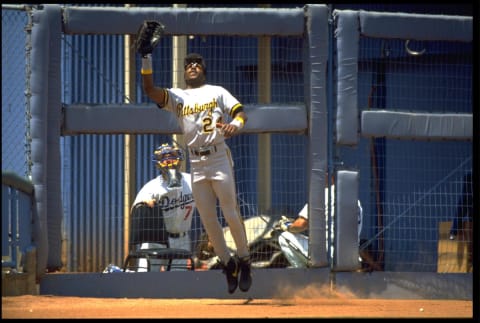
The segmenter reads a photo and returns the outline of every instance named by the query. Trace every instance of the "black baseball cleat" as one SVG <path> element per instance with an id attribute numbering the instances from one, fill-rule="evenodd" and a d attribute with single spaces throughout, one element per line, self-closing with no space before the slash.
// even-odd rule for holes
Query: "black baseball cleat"
<path id="1" fill-rule="evenodd" d="M 252 283 L 251 270 L 251 264 L 250 257 L 248 256 L 239 259 L 240 275 L 239 283 L 239 287 L 241 291 L 246 292 L 248 291 Z"/>
<path id="2" fill-rule="evenodd" d="M 228 291 L 230 294 L 234 293 L 238 285 L 238 272 L 239 270 L 238 263 L 235 258 L 236 257 L 231 257 L 227 264 L 228 265 L 223 265 L 223 272 L 226 276 L 228 287 Z"/>

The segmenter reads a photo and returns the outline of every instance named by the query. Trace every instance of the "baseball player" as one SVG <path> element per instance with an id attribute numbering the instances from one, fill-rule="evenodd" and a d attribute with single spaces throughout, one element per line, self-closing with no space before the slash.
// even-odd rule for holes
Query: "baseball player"
<path id="1" fill-rule="evenodd" d="M 194 53 L 187 55 L 184 60 L 184 76 L 186 84 L 186 89 L 174 88 L 162 88 L 154 86 L 152 71 L 152 42 L 147 42 L 146 46 L 138 45 L 136 50 L 142 55 L 142 65 L 141 72 L 144 91 L 150 99 L 157 103 L 158 107 L 171 112 L 176 116 L 183 132 L 185 141 L 189 149 L 189 153 L 193 195 L 204 227 L 223 266 L 223 271 L 226 276 L 229 293 L 233 293 L 238 286 L 244 292 L 248 291 L 252 282 L 250 257 L 244 224 L 237 205 L 232 156 L 229 147 L 225 144 L 225 139 L 237 134 L 244 126 L 247 121 L 247 116 L 241 103 L 223 87 L 214 85 L 206 84 L 206 66 L 205 61 L 201 55 Z M 217 217 L 216 207 L 217 197 L 224 217 L 230 229 L 237 248 L 237 255 L 231 255 L 227 246 L 223 233 L 222 227 Z M 141 39 L 152 37 L 155 32 L 142 33 L 141 28 L 136 38 Z M 229 117 L 233 120 L 229 123 L 223 122 L 224 117 Z"/>
<path id="2" fill-rule="evenodd" d="M 160 172 L 160 175 L 146 183 L 137 194 L 132 207 L 132 223 L 130 244 L 140 249 L 161 248 L 172 248 L 185 249 L 191 251 L 191 241 L 189 236 L 195 205 L 191 187 L 191 175 L 180 171 L 181 163 L 184 158 L 182 150 L 166 143 L 154 149 L 153 161 Z M 167 264 L 167 260 L 152 260 L 152 268 L 160 267 Z M 186 264 L 186 260 L 176 259 L 171 262 L 174 269 L 176 264 Z M 141 259 L 138 264 L 138 268 L 146 268 L 146 259 Z"/>
<path id="3" fill-rule="evenodd" d="M 309 236 L 302 233 L 308 229 L 308 204 L 307 202 L 299 213 L 297 218 L 293 222 L 283 215 L 278 224 L 281 230 L 283 230 L 279 237 L 279 244 L 284 254 L 291 266 L 296 267 L 303 268 L 307 267 L 309 262 L 308 248 Z M 360 201 L 358 201 L 358 238 L 360 242 L 360 234 L 362 227 L 363 210 Z M 328 204 L 328 188 L 325 188 L 325 207 L 327 210 Z M 331 203 L 332 216 L 333 218 L 334 202 L 334 198 L 332 196 Z M 332 195 L 334 192 L 334 186 L 332 183 L 331 188 Z M 333 238 L 333 227 L 331 233 Z"/>

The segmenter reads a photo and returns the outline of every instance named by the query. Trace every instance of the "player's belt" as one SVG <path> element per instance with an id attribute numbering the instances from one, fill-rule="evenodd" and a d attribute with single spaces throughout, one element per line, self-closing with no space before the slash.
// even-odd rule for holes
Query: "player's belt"
<path id="1" fill-rule="evenodd" d="M 186 232 L 178 233 L 169 233 L 171 232 L 168 233 L 170 238 L 180 238 L 185 236 L 186 234 Z"/>
<path id="2" fill-rule="evenodd" d="M 213 153 L 217 152 L 217 145 L 212 145 L 214 146 L 201 147 L 197 149 L 190 149 L 191 153 L 197 156 L 207 156 Z"/>

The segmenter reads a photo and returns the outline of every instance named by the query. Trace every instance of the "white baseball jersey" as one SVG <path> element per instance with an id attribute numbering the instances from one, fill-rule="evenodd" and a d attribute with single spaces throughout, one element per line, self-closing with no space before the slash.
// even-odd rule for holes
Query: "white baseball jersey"
<path id="1" fill-rule="evenodd" d="M 359 200 L 357 201 L 358 211 L 357 217 L 358 221 L 358 241 L 360 241 L 360 236 L 362 228 L 363 210 L 360 202 Z M 335 189 L 334 185 L 331 185 L 330 189 L 332 194 L 331 199 L 331 208 L 332 220 L 334 216 L 334 199 L 335 201 L 334 195 Z M 308 204 L 307 202 L 299 213 L 298 216 L 302 217 L 308 220 Z M 328 188 L 325 188 L 325 207 L 326 221 L 328 227 L 328 213 L 327 215 L 328 209 Z M 332 238 L 333 236 L 333 231 L 332 233 Z"/>
<path id="2" fill-rule="evenodd" d="M 191 241 L 188 232 L 190 231 L 195 207 L 191 185 L 191 174 L 181 172 L 182 178 L 181 187 L 169 188 L 166 180 L 160 175 L 146 183 L 137 194 L 132 207 L 141 202 L 148 200 L 155 199 L 161 206 L 166 230 L 170 233 L 184 234 L 178 237 L 168 236 L 169 248 L 185 249 L 191 251 Z M 151 271 L 158 271 L 163 270 L 169 261 L 165 259 L 151 259 Z M 165 248 L 166 245 L 155 243 L 142 243 L 139 249 L 160 248 Z M 147 271 L 147 259 L 138 259 L 139 272 Z M 181 259 L 174 259 L 171 264 L 186 264 L 187 260 Z"/>
<path id="3" fill-rule="evenodd" d="M 187 232 L 191 229 L 191 224 L 195 207 L 191 186 L 191 176 L 187 173 L 182 173 L 182 187 L 169 188 L 166 181 L 163 179 L 162 174 L 146 183 L 137 194 L 133 204 L 134 205 L 146 200 L 155 199 L 161 206 L 163 212 L 163 216 L 166 229 L 169 233 L 182 233 Z"/>
<path id="4" fill-rule="evenodd" d="M 241 106 L 238 100 L 233 96 L 224 88 L 220 86 L 206 84 L 198 88 L 188 89 L 174 88 L 166 90 L 165 102 L 163 108 L 174 113 L 178 120 L 183 131 L 186 144 L 192 148 L 198 148 L 218 144 L 224 142 L 224 137 L 222 133 L 216 130 L 216 122 L 226 114 L 232 116 L 236 109 Z"/>
<path id="5" fill-rule="evenodd" d="M 237 246 L 238 257 L 243 257 L 249 255 L 246 235 L 242 219 L 238 211 L 234 178 L 233 161 L 223 133 L 216 126 L 216 122 L 221 120 L 225 123 L 224 117 L 233 117 L 242 106 L 240 102 L 223 87 L 206 84 L 197 88 L 187 89 L 181 89 L 177 88 L 165 89 L 165 102 L 158 104 L 175 115 L 183 132 L 184 139 L 189 148 L 189 155 L 192 178 L 192 186 L 196 205 L 204 227 L 212 243 L 216 253 L 225 264 L 230 257 L 230 252 L 225 241 L 222 228 L 217 218 L 216 204 L 218 199 L 221 206 L 223 215 L 230 228 Z"/>
<path id="6" fill-rule="evenodd" d="M 307 267 L 309 258 L 308 251 L 309 237 L 303 233 L 282 232 L 279 238 L 279 243 L 282 250 L 287 259 L 292 266 L 298 268 L 303 268 Z M 358 207 L 358 241 L 360 241 L 360 235 L 362 227 L 363 210 L 360 201 L 357 201 Z M 334 185 L 331 185 L 330 189 L 332 194 L 331 199 L 332 224 L 330 233 L 332 238 L 334 237 L 334 223 L 333 219 L 334 215 L 334 200 L 335 202 L 334 193 Z M 325 204 L 326 230 L 328 230 L 328 188 L 325 188 Z M 308 203 L 306 203 L 298 215 L 308 220 L 309 216 L 308 211 Z M 331 252 L 331 256 L 333 259 L 333 246 Z M 326 242 L 326 248 L 328 251 L 328 242 Z"/>

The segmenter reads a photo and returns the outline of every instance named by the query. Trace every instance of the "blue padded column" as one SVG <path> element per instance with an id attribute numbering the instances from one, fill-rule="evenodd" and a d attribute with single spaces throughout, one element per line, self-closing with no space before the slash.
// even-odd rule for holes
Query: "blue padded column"
<path id="1" fill-rule="evenodd" d="M 61 198 L 60 132 L 61 116 L 61 77 L 60 72 L 61 50 L 61 7 L 57 5 L 45 5 L 43 10 L 34 10 L 32 20 L 31 89 L 31 104 L 32 118 L 31 122 L 32 144 L 32 176 L 36 205 L 34 215 L 34 241 L 37 246 L 37 279 L 41 278 L 47 269 L 61 267 L 61 224 L 63 213 Z"/>
<path id="2" fill-rule="evenodd" d="M 336 26 L 335 34 L 337 39 L 336 43 L 337 51 L 337 97 L 336 132 L 336 140 L 337 144 L 348 145 L 356 145 L 358 142 L 358 129 L 357 84 L 358 69 L 357 64 L 358 58 L 359 36 L 359 20 L 357 11 L 344 10 L 346 11 L 334 11 Z"/>
<path id="3" fill-rule="evenodd" d="M 47 189 L 46 185 L 47 177 L 47 122 L 48 88 L 48 69 L 49 59 L 48 55 L 49 39 L 49 31 L 46 14 L 44 10 L 38 10 L 34 9 L 32 19 L 33 24 L 31 38 L 32 42 L 31 59 L 31 74 L 30 78 L 31 88 L 31 95 L 30 99 L 31 115 L 30 127 L 31 127 L 32 181 L 34 188 L 35 205 L 34 212 L 34 224 L 33 241 L 37 247 L 37 279 L 41 278 L 44 274 L 47 266 L 48 246 L 47 211 Z"/>
<path id="4" fill-rule="evenodd" d="M 358 221 L 359 217 L 358 198 L 359 174 L 355 171 L 349 171 L 343 170 L 337 172 L 337 176 L 336 191 L 335 195 L 336 199 L 336 208 L 335 212 L 336 222 L 336 228 L 335 232 L 336 236 L 335 242 L 336 262 L 334 269 L 338 271 L 353 271 L 359 268 L 360 264 L 359 259 Z"/>
<path id="5" fill-rule="evenodd" d="M 325 213 L 325 204 L 324 189 L 326 185 L 327 159 L 327 121 L 326 78 L 328 50 L 328 23 L 329 11 L 326 5 L 306 5 L 306 25 L 308 48 L 308 56 L 305 60 L 306 69 L 310 87 L 309 92 L 306 96 L 307 108 L 309 112 L 309 157 L 310 161 L 309 188 L 309 251 L 312 267 L 328 267 L 328 261 L 326 248 Z"/>
<path id="6" fill-rule="evenodd" d="M 61 269 L 61 253 L 62 239 L 61 235 L 63 212 L 63 207 L 61 197 L 61 168 L 60 145 L 60 135 L 62 114 L 61 91 L 61 47 L 62 25 L 62 14 L 60 5 L 45 5 L 46 21 L 49 30 L 48 53 L 49 60 L 48 65 L 48 94 L 47 115 L 47 180 L 47 212 L 48 234 L 48 253 L 47 268 L 51 270 Z"/>

